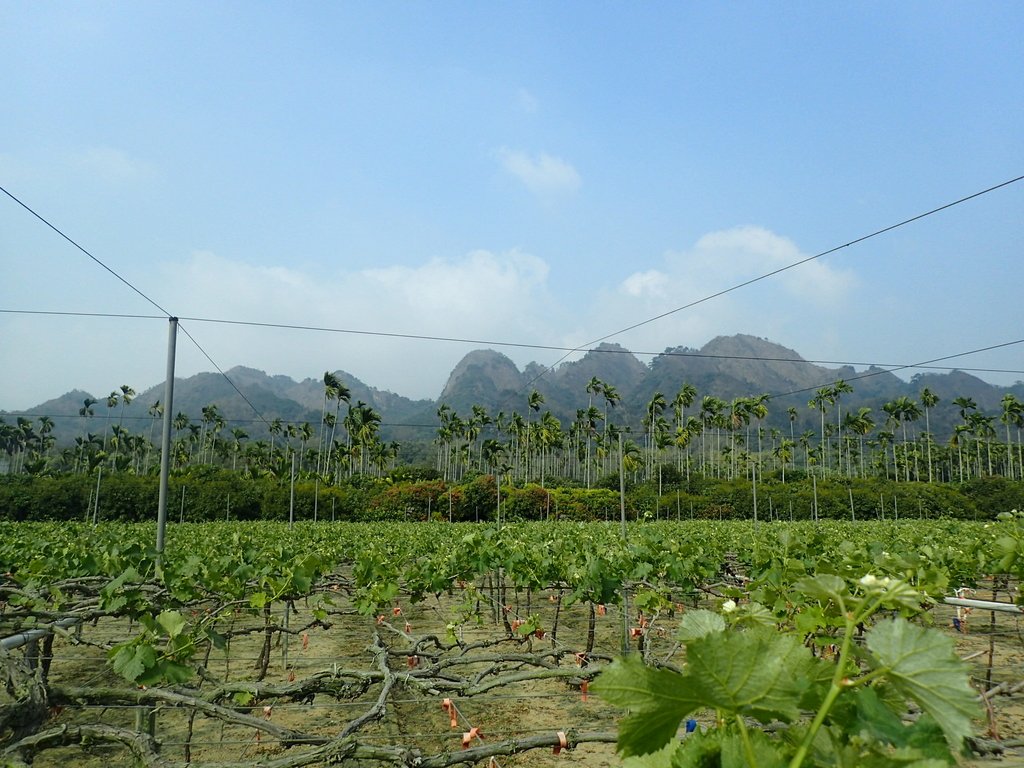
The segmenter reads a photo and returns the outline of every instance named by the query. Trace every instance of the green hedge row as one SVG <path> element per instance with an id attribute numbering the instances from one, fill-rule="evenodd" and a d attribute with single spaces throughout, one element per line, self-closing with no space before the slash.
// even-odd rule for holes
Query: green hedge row
<path id="1" fill-rule="evenodd" d="M 759 519 L 807 520 L 815 517 L 854 520 L 918 518 L 993 519 L 998 513 L 1020 507 L 1024 502 L 1024 486 L 998 477 L 959 485 L 945 485 L 921 483 L 889 483 L 881 481 L 765 484 L 758 487 L 756 510 Z M 750 484 L 723 483 L 711 485 L 696 493 L 687 491 L 673 492 L 654 501 L 655 516 L 662 518 L 727 519 L 751 519 L 754 515 L 754 494 Z"/>
<path id="2" fill-rule="evenodd" d="M 757 514 L 760 519 L 811 519 L 815 513 L 821 518 L 870 519 L 901 517 L 946 517 L 966 519 L 991 519 L 1001 512 L 1024 508 L 1024 483 L 991 476 L 961 484 L 895 483 L 876 480 L 813 483 L 808 479 L 785 483 L 769 481 L 757 485 Z M 294 513 L 296 520 L 423 520 L 484 521 L 496 518 L 498 488 L 494 477 L 486 474 L 452 486 L 440 480 L 371 480 L 359 478 L 343 486 L 322 486 L 306 480 L 295 484 Z M 155 520 L 158 503 L 158 479 L 152 476 L 113 474 L 98 477 L 81 475 L 48 477 L 0 476 L 0 520 Z M 223 519 L 288 520 L 292 504 L 291 486 L 274 479 L 252 479 L 224 470 L 170 479 L 167 516 L 171 520 L 206 521 Z M 754 489 L 749 482 L 699 480 L 660 489 L 649 484 L 633 485 L 627 490 L 626 511 L 629 519 L 751 519 L 754 515 Z M 571 520 L 618 520 L 620 513 L 619 493 L 609 488 L 543 487 L 532 485 L 513 487 L 501 486 L 503 518 L 510 520 L 566 519 Z"/>

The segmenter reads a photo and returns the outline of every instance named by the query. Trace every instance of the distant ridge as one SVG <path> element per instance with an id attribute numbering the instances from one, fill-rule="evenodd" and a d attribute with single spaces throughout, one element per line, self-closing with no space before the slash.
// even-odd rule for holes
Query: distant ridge
<path id="1" fill-rule="evenodd" d="M 490 348 L 471 351 L 455 366 L 437 400 L 414 400 L 370 386 L 342 370 L 333 372 L 350 390 L 351 404 L 362 401 L 382 415 L 381 435 L 388 440 L 428 442 L 433 439 L 438 407 L 443 404 L 464 415 L 476 404 L 491 413 L 526 413 L 529 391 L 536 390 L 544 399 L 541 411 L 550 410 L 566 427 L 593 398 L 585 390 L 593 378 L 614 386 L 621 399 L 609 416 L 618 424 L 640 427 L 647 404 L 658 391 L 670 402 L 684 383 L 694 386 L 699 394 L 689 413 L 696 415 L 702 397 L 709 394 L 724 400 L 766 393 L 776 395 L 763 426 L 791 430 L 787 409 L 796 408 L 795 430 L 818 428 L 818 414 L 807 406 L 816 389 L 843 378 L 855 389 L 842 397 L 842 408 L 871 407 L 878 423 L 884 422 L 881 405 L 901 396 L 917 399 L 926 386 L 941 399 L 930 415 L 936 439 L 945 439 L 960 420 L 954 397 L 973 398 L 981 412 L 999 416 L 1001 397 L 1009 391 L 1024 400 L 1024 382 L 1010 387 L 997 387 L 962 371 L 917 374 L 909 383 L 882 369 L 858 371 L 849 366 L 829 368 L 805 361 L 796 351 L 764 338 L 742 334 L 713 338 L 700 349 L 677 346 L 655 356 L 647 366 L 621 345 L 606 343 L 550 371 L 534 362 L 521 371 L 509 357 Z M 124 418 L 125 426 L 138 433 L 153 423 L 148 409 L 163 396 L 163 383 L 139 392 L 128 407 L 107 409 L 107 393 L 89 393 L 76 389 L 16 415 L 47 416 L 56 419 L 55 436 L 62 441 L 103 429 L 107 418 Z M 319 425 L 324 393 L 322 376 L 300 380 L 239 365 L 226 373 L 265 419 Z M 221 374 L 202 373 L 176 381 L 174 410 L 198 421 L 205 406 L 216 405 L 226 422 L 241 424 L 252 438 L 267 436 L 266 426 Z M 96 399 L 91 420 L 78 415 L 86 398 Z M 0 417 L 13 422 L 14 415 L 0 410 Z"/>

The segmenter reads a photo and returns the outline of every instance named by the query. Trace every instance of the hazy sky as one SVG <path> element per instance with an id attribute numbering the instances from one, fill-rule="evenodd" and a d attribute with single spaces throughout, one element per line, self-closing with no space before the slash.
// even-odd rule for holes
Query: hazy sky
<path id="1" fill-rule="evenodd" d="M 996 3 L 506 3 L 0 2 L 0 183 L 168 312 L 180 316 L 575 347 L 1024 173 L 1024 3 Z M 610 339 L 640 353 L 703 344 L 718 334 L 747 333 L 770 338 L 816 360 L 906 365 L 1024 338 L 1024 181 Z M 0 409 L 26 408 L 77 387 L 101 396 L 125 383 L 142 390 L 164 379 L 167 327 L 165 319 L 104 319 L 0 313 Z M 275 330 L 183 320 L 182 325 L 223 370 L 241 364 L 300 379 L 342 368 L 372 385 L 412 397 L 437 397 L 456 361 L 481 345 L 352 334 Z M 159 310 L 0 193 L 0 309 L 158 315 Z M 1024 378 L 1024 343 L 948 362 L 952 367 L 1016 370 L 976 375 L 1002 385 Z M 184 334 L 178 342 L 178 375 L 214 368 Z M 519 364 L 558 361 L 559 351 L 500 347 Z"/>

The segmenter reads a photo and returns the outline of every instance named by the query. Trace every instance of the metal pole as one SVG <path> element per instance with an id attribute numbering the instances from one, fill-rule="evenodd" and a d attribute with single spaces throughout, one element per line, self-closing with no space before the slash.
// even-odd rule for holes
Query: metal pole
<path id="1" fill-rule="evenodd" d="M 757 468 L 755 463 L 752 467 L 752 486 L 753 508 L 753 518 L 755 526 L 755 530 L 756 532 L 758 521 L 757 492 Z"/>
<path id="2" fill-rule="evenodd" d="M 620 431 L 618 435 L 619 453 L 619 476 L 620 498 L 620 510 L 621 532 L 623 541 L 627 541 L 627 533 L 625 503 L 624 466 L 624 462 L 622 438 L 622 434 Z"/>
<path id="3" fill-rule="evenodd" d="M 290 505 L 289 516 L 289 528 L 293 528 L 294 520 L 295 484 L 295 454 L 293 449 L 291 459 Z"/>
<path id="4" fill-rule="evenodd" d="M 813 500 L 813 518 L 814 522 L 818 522 L 818 504 L 816 484 L 816 476 L 812 474 Z"/>
<path id="5" fill-rule="evenodd" d="M 283 627 L 285 631 L 281 633 L 282 657 L 282 669 L 287 669 L 288 665 L 289 645 L 289 627 L 290 603 L 285 599 L 284 606 Z"/>
<path id="6" fill-rule="evenodd" d="M 95 526 L 97 524 L 98 516 L 98 511 L 100 488 L 102 473 L 102 464 L 97 465 L 97 479 L 94 503 L 92 524 Z"/>
<path id="7" fill-rule="evenodd" d="M 158 507 L 156 548 L 158 560 L 164 551 L 166 522 L 167 518 L 168 487 L 171 449 L 170 445 L 173 414 L 173 391 L 175 364 L 176 337 L 178 321 L 177 317 L 170 317 L 169 322 L 169 330 L 167 364 L 162 431 L 161 456 Z"/>
<path id="8" fill-rule="evenodd" d="M 624 543 L 628 540 L 627 533 L 625 502 L 624 463 L 622 434 L 620 431 L 618 435 L 619 451 L 619 470 L 621 534 Z M 623 605 L 622 614 L 623 626 L 622 651 L 624 655 L 628 655 L 630 651 L 629 608 L 628 588 L 624 581 L 622 587 Z"/>

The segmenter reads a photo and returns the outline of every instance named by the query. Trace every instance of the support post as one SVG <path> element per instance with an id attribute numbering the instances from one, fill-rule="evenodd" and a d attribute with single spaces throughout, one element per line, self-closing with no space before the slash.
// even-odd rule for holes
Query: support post
<path id="1" fill-rule="evenodd" d="M 625 499 L 624 466 L 624 461 L 622 435 L 620 431 L 618 436 L 619 454 L 619 477 L 621 534 L 624 542 L 627 540 L 627 527 L 626 522 Z"/>
<path id="2" fill-rule="evenodd" d="M 291 462 L 290 498 L 289 515 L 289 529 L 293 528 L 294 522 L 295 492 L 295 453 L 292 449 Z"/>
<path id="3" fill-rule="evenodd" d="M 156 550 L 159 561 L 163 553 L 165 542 L 165 531 L 167 516 L 168 488 L 171 452 L 170 446 L 173 415 L 173 394 L 176 341 L 178 318 L 170 317 L 169 325 L 168 347 L 162 432 L 160 473 L 157 524 Z"/>
<path id="4" fill-rule="evenodd" d="M 625 505 L 624 459 L 622 435 L 620 431 L 618 436 L 619 452 L 619 476 L 620 498 L 620 514 L 621 534 L 624 543 L 628 540 Z M 624 655 L 628 655 L 630 651 L 629 610 L 628 587 L 624 581 L 622 587 L 622 618 L 623 624 L 622 651 Z"/>

